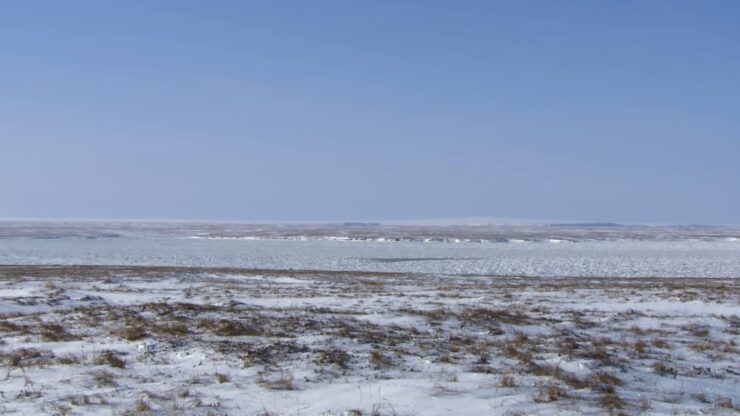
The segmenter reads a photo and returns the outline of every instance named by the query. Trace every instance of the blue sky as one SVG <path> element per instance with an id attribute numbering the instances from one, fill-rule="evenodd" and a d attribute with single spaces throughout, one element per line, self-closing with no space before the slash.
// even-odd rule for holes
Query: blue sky
<path id="1" fill-rule="evenodd" d="M 4 1 L 0 7 L 0 217 L 221 219 L 226 220 L 363 220 L 487 217 L 652 223 L 740 224 L 740 3 L 732 1 L 507 1 L 291 1 Z"/>

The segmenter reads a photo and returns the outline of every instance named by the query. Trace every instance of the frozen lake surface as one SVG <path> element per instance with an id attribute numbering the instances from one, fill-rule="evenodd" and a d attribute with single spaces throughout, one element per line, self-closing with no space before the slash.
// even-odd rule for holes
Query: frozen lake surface
<path id="1" fill-rule="evenodd" d="M 275 226 L 180 226 L 169 224 L 156 228 L 152 226 L 98 226 L 88 224 L 64 228 L 38 225 L 34 227 L 3 227 L 0 241 L 0 264 L 67 264 L 199 266 L 315 270 L 345 270 L 467 275 L 534 276 L 715 277 L 740 277 L 740 241 L 730 233 L 711 229 L 712 234 L 696 231 L 680 234 L 674 229 L 621 229 L 611 230 L 542 227 L 538 228 L 511 227 L 506 229 L 489 228 L 423 228 L 403 229 L 334 227 L 286 228 Z"/>

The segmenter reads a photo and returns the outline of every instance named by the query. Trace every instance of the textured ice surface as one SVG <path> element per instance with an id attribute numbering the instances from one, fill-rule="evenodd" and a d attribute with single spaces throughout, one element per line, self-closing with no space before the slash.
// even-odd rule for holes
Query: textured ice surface
<path id="1" fill-rule="evenodd" d="M 414 228 L 401 235 L 398 229 L 350 233 L 342 227 L 314 228 L 308 236 L 296 234 L 303 229 L 262 226 L 227 238 L 213 238 L 213 234 L 233 234 L 226 225 L 208 231 L 210 238 L 191 238 L 197 230 L 163 226 L 165 231 L 132 226 L 115 229 L 88 226 L 58 230 L 22 228 L 13 234 L 6 225 L 0 240 L 0 264 L 77 264 L 211 266 L 287 269 L 384 271 L 394 272 L 536 276 L 650 276 L 673 277 L 740 277 L 740 242 L 715 230 L 678 235 L 675 231 L 653 230 L 653 235 L 639 228 L 639 238 L 630 230 L 604 231 L 566 229 L 563 233 L 557 228 L 534 229 L 530 228 L 486 229 L 487 235 L 498 236 L 496 240 L 471 240 L 472 231 L 465 229 Z M 437 235 L 429 239 L 423 235 Z M 633 238 L 617 238 L 626 235 Z"/>

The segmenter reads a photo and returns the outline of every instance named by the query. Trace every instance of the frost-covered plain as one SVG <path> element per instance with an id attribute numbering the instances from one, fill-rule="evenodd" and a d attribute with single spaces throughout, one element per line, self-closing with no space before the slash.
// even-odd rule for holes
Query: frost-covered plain
<path id="1" fill-rule="evenodd" d="M 460 277 L 403 273 L 263 270 L 173 267 L 111 266 L 4 266 L 0 268 L 1 396 L 0 412 L 28 414 L 93 414 L 400 415 L 737 414 L 740 397 L 740 366 L 738 358 L 740 335 L 740 288 L 736 279 Z"/>
<path id="2" fill-rule="evenodd" d="M 738 414 L 740 398 L 740 232 L 736 229 L 705 227 L 532 226 L 438 226 L 186 224 L 4 222 L 0 225 L 0 414 L 376 415 Z"/>

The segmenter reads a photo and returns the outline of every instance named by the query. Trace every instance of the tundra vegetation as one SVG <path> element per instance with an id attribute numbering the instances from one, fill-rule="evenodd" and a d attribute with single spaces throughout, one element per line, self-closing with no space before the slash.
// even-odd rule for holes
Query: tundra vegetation
<path id="1" fill-rule="evenodd" d="M 599 414 L 737 414 L 740 410 L 740 285 L 732 279 L 646 278 L 527 278 L 492 276 L 438 276 L 384 273 L 259 270 L 212 268 L 82 266 L 0 266 L 0 413 L 47 414 L 252 414 L 256 415 Z"/>

